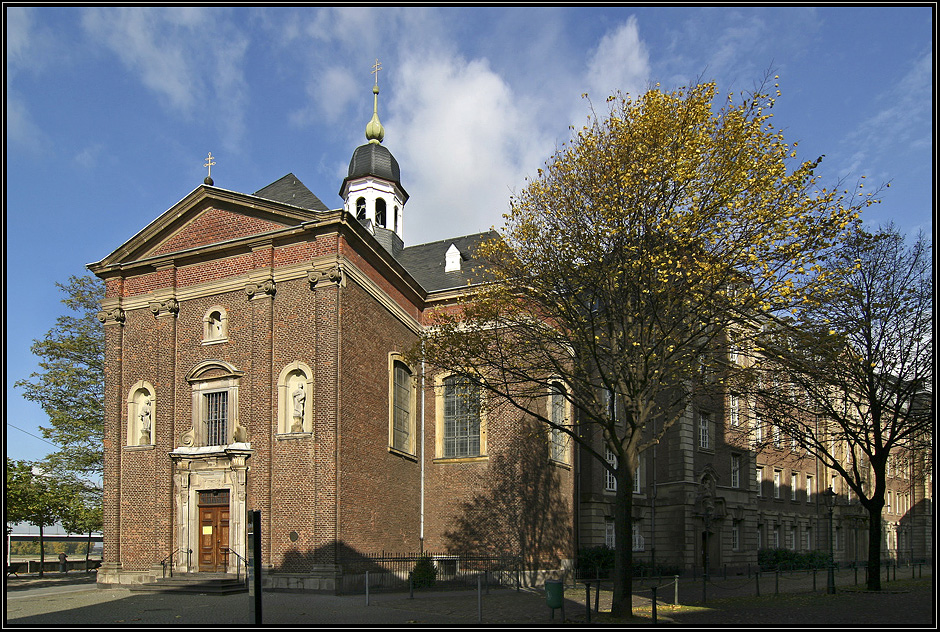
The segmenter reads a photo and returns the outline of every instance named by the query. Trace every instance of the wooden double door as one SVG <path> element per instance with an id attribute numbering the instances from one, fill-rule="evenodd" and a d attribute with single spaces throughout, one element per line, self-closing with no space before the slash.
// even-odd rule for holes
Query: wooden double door
<path id="1" fill-rule="evenodd" d="M 229 546 L 229 523 L 230 515 L 229 494 L 228 490 L 199 491 L 199 538 L 198 571 L 203 572 L 225 572 L 228 566 Z"/>

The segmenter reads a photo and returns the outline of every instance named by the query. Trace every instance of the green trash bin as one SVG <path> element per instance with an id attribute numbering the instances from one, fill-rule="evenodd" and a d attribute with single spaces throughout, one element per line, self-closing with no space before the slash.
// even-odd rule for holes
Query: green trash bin
<path id="1" fill-rule="evenodd" d="M 559 580 L 545 580 L 545 591 L 547 604 L 551 609 L 552 620 L 554 617 L 554 610 L 558 608 L 562 608 L 562 617 L 564 620 L 564 583 Z"/>

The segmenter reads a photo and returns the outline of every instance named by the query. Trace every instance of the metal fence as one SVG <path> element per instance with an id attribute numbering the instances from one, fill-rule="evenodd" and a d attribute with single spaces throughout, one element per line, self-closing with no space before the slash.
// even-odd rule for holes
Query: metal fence
<path id="1" fill-rule="evenodd" d="M 514 556 L 497 556 L 439 553 L 417 553 L 395 554 L 383 552 L 376 554 L 358 554 L 340 559 L 339 564 L 343 572 L 339 582 L 339 592 L 351 594 L 366 592 L 366 578 L 368 578 L 368 591 L 409 591 L 412 587 L 410 581 L 412 571 L 422 557 L 429 557 L 436 572 L 432 588 L 438 590 L 476 588 L 479 576 L 486 586 L 516 586 L 520 580 L 521 560 Z"/>

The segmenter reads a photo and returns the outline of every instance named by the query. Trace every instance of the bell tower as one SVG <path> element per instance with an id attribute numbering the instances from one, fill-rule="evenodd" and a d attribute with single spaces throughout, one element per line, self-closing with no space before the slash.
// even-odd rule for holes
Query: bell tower
<path id="1" fill-rule="evenodd" d="M 374 97 L 373 115 L 366 127 L 366 137 L 367 143 L 356 148 L 349 165 L 348 174 L 344 180 L 339 194 L 344 200 L 344 209 L 369 228 L 383 246 L 396 255 L 403 246 L 403 211 L 408 195 L 401 185 L 399 164 L 388 149 L 382 145 L 386 131 L 378 118 L 378 89 L 377 76 L 381 67 L 377 59 L 372 71 L 376 79 L 372 90 Z"/>

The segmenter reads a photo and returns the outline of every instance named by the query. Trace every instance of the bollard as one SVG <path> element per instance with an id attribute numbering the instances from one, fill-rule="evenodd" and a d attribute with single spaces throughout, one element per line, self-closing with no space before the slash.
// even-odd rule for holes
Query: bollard
<path id="1" fill-rule="evenodd" d="M 812 570 L 813 584 L 813 591 L 814 593 L 817 589 L 816 578 L 816 569 L 814 566 Z"/>
<path id="2" fill-rule="evenodd" d="M 759 583 L 760 575 L 760 569 L 758 568 L 759 569 L 755 572 L 756 586 L 756 596 L 760 597 L 760 587 Z"/>
<path id="3" fill-rule="evenodd" d="M 489 592 L 489 583 L 488 570 L 484 572 L 485 583 L 486 589 L 486 593 L 488 596 Z"/>
<path id="4" fill-rule="evenodd" d="M 478 597 L 478 621 L 482 623 L 482 594 L 481 577 L 478 573 L 477 579 Z"/>
<path id="5" fill-rule="evenodd" d="M 586 620 L 589 624 L 591 622 L 591 618 L 590 595 L 590 583 L 585 581 L 586 591 Z"/>
<path id="6" fill-rule="evenodd" d="M 365 605 L 368 606 L 369 604 L 369 571 L 365 571 Z"/>
<path id="7" fill-rule="evenodd" d="M 657 587 L 653 585 L 652 590 L 652 623 L 655 625 L 657 622 Z"/>
<path id="8" fill-rule="evenodd" d="M 594 611 L 595 613 L 599 612 L 599 595 L 601 584 L 600 580 L 598 578 L 598 583 L 595 592 L 595 600 Z"/>
<path id="9" fill-rule="evenodd" d="M 778 568 L 775 572 L 775 595 L 779 595 L 779 570 Z"/>
<path id="10" fill-rule="evenodd" d="M 858 583 L 858 569 L 857 564 L 853 564 L 854 568 L 855 584 L 857 587 Z"/>
<path id="11" fill-rule="evenodd" d="M 674 575 L 674 605 L 679 606 L 679 589 L 678 587 L 679 575 Z"/>
<path id="12" fill-rule="evenodd" d="M 414 590 L 413 579 L 413 572 L 409 572 L 409 599 L 414 599 L 413 590 Z"/>

